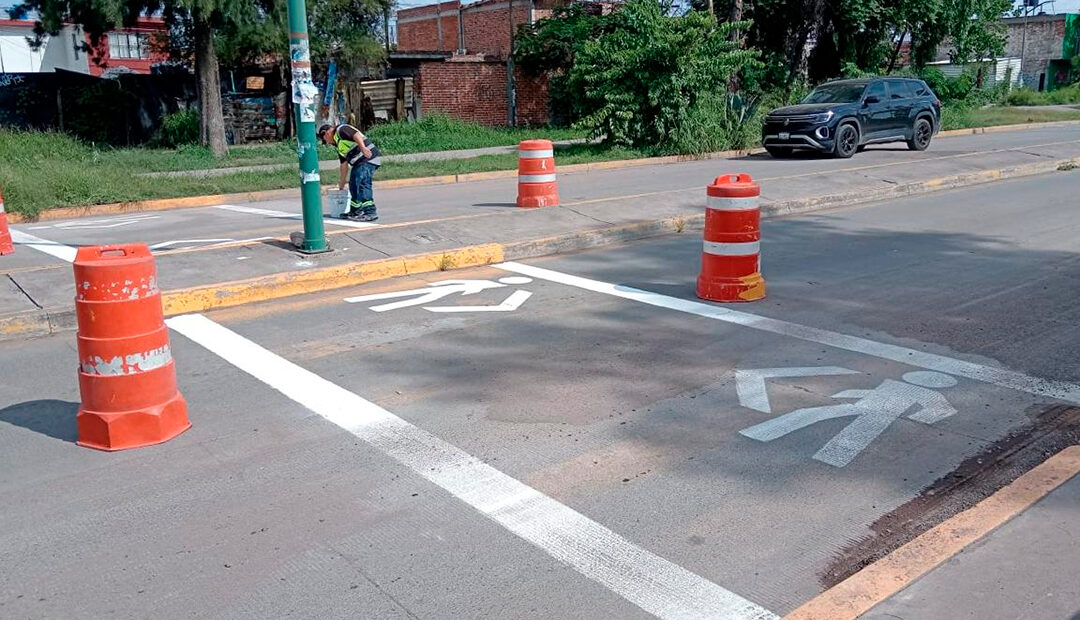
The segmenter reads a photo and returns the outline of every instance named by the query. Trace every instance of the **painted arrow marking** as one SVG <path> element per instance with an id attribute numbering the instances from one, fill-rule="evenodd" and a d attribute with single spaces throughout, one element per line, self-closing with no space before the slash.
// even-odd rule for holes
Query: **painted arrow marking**
<path id="1" fill-rule="evenodd" d="M 772 378 L 793 377 L 830 376 L 860 374 L 856 371 L 840 367 L 829 367 L 804 367 L 753 369 L 737 370 L 735 374 L 737 394 L 741 405 L 764 413 L 772 413 L 766 386 L 766 379 Z"/>
<path id="2" fill-rule="evenodd" d="M 511 294 L 508 298 L 498 305 L 492 306 L 451 306 L 425 307 L 424 309 L 432 312 L 443 313 L 470 312 L 508 312 L 516 310 L 526 301 L 531 297 L 532 293 L 524 290 L 518 290 Z"/>

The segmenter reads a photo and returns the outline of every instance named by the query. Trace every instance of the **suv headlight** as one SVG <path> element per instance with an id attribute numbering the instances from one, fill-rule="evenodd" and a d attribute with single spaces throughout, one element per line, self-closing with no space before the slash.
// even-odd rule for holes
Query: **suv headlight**
<path id="1" fill-rule="evenodd" d="M 835 113 L 831 110 L 824 113 L 818 114 L 814 116 L 813 123 L 827 123 L 834 117 Z"/>

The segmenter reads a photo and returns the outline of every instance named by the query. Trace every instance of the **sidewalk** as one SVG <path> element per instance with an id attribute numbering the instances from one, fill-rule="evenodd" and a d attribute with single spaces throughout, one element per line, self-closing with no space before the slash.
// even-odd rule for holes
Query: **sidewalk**
<path id="1" fill-rule="evenodd" d="M 1080 476 L 1075 476 L 1023 513 L 952 558 L 888 600 L 861 616 L 862 620 L 956 620 L 963 619 L 992 620 L 1037 620 L 1048 619 L 1071 620 L 1080 616 Z"/>
<path id="2" fill-rule="evenodd" d="M 465 159 L 487 155 L 497 155 L 517 152 L 517 145 L 510 145 L 483 148 L 390 155 L 382 155 L 382 161 L 389 163 L 399 162 L 438 161 Z M 182 177 L 205 178 L 248 172 L 270 172 L 297 168 L 296 161 L 285 164 L 269 164 L 221 168 L 145 173 L 139 175 L 151 178 L 163 178 Z M 334 160 L 320 161 L 319 169 L 324 172 L 337 170 L 339 163 Z M 574 140 L 555 142 L 556 147 L 586 143 L 587 139 Z"/>
<path id="3" fill-rule="evenodd" d="M 749 172 L 762 186 L 763 214 L 772 217 L 1051 172 L 1080 163 L 1080 125 L 950 138 L 921 153 L 892 148 L 870 149 L 851 160 L 806 157 L 780 161 L 764 156 L 559 174 L 562 206 L 528 211 L 514 207 L 517 179 L 505 178 L 441 186 L 408 187 L 376 192 L 382 218 L 376 225 L 326 219 L 326 228 L 333 253 L 300 256 L 289 243 L 289 234 L 301 229 L 298 200 L 293 199 L 21 224 L 10 227 L 18 248 L 0 261 L 0 339 L 33 336 L 74 328 L 74 283 L 69 263 L 79 245 L 146 242 L 155 253 L 166 313 L 192 312 L 350 286 L 381 279 L 568 252 L 667 233 L 686 232 L 690 244 L 703 225 L 705 187 L 720 173 Z"/>

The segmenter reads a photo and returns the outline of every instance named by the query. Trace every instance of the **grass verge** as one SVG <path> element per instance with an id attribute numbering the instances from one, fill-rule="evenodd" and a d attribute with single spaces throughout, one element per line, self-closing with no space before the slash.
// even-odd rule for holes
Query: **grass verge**
<path id="1" fill-rule="evenodd" d="M 942 114 L 943 130 L 962 129 L 1031 123 L 1080 120 L 1080 110 L 1015 108 L 997 106 L 981 108 L 958 106 L 944 106 Z"/>
<path id="2" fill-rule="evenodd" d="M 4 143 L 12 134 L 0 131 L 0 160 L 6 163 L 0 171 L 0 184 L 8 211 L 32 218 L 43 210 L 56 207 L 89 205 L 152 199 L 292 188 L 298 187 L 298 172 L 294 170 L 271 172 L 245 172 L 203 179 L 183 177 L 171 178 L 147 178 L 134 175 L 131 169 L 117 166 L 113 161 L 96 157 L 90 148 L 56 136 L 35 135 L 50 142 L 48 150 L 19 148 Z M 409 178 L 514 169 L 517 165 L 516 154 L 511 153 L 458 160 L 386 163 L 378 173 L 375 180 Z M 645 153 L 595 145 L 575 145 L 558 148 L 557 156 L 561 165 L 645 157 Z M 336 184 L 337 173 L 323 174 L 323 184 Z"/>

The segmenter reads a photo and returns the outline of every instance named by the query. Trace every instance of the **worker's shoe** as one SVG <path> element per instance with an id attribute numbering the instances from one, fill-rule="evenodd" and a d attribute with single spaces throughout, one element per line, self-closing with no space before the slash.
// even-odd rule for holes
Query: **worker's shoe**
<path id="1" fill-rule="evenodd" d="M 376 213 L 365 213 L 354 219 L 358 221 L 366 222 L 370 222 L 377 221 L 379 218 Z"/>

